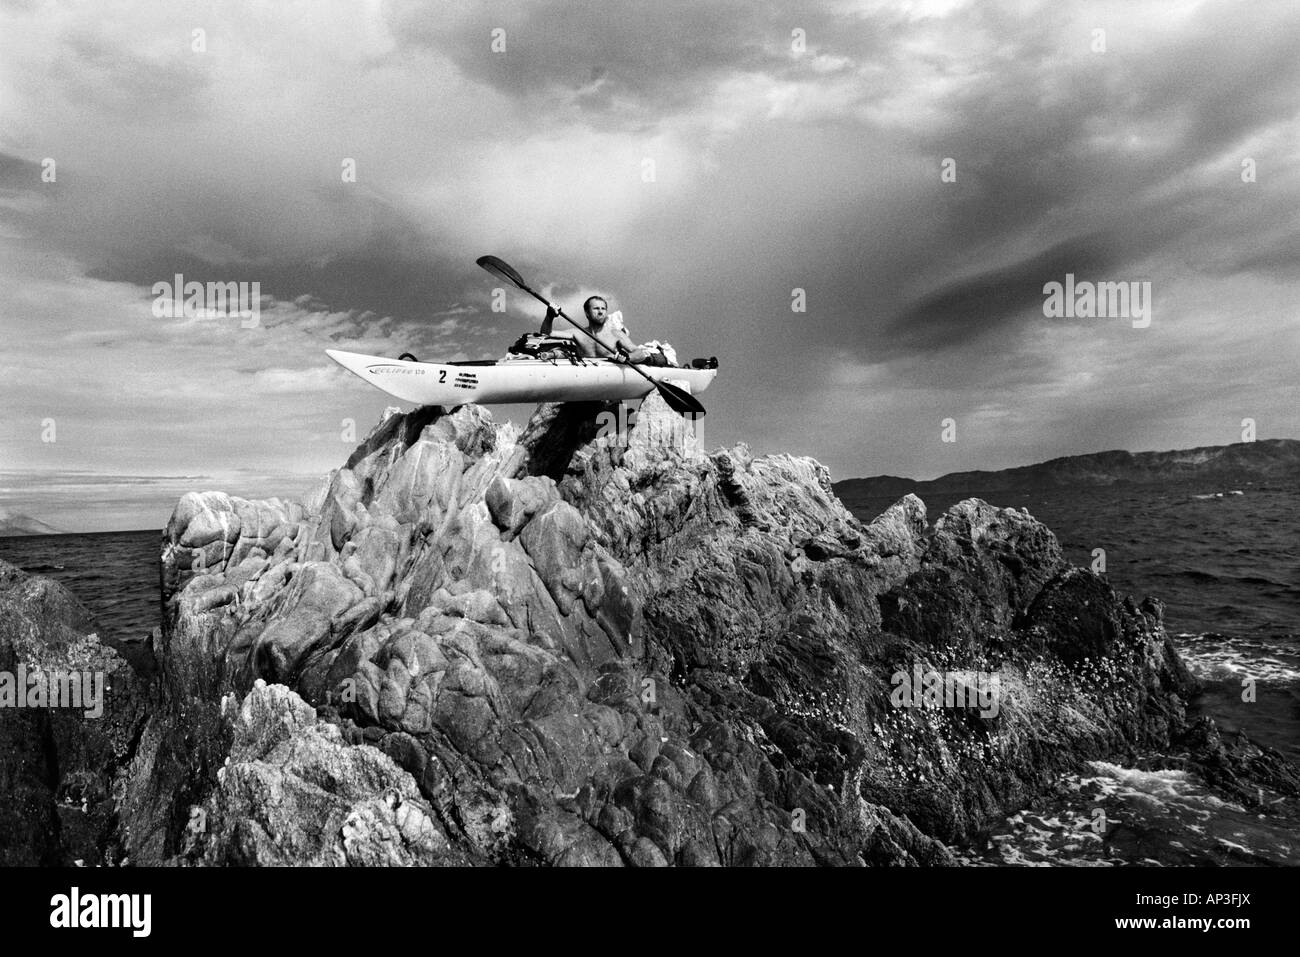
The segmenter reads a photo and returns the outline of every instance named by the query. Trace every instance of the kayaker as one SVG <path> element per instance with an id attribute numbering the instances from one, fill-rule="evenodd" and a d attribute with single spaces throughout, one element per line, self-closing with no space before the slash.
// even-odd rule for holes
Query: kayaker
<path id="1" fill-rule="evenodd" d="M 591 296 L 582 305 L 587 319 L 586 330 L 607 348 L 603 349 L 590 339 L 572 327 L 552 332 L 552 325 L 559 312 L 554 305 L 549 306 L 541 328 L 541 334 L 552 338 L 573 340 L 586 358 L 607 358 L 630 355 L 636 348 L 621 320 L 609 321 L 608 303 L 602 296 Z"/>

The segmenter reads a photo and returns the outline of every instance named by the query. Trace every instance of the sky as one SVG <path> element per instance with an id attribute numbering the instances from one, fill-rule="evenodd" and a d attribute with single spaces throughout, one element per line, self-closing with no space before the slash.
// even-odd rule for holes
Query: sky
<path id="1" fill-rule="evenodd" d="M 493 312 L 494 281 L 473 260 L 497 254 L 575 314 L 588 293 L 604 293 L 637 340 L 669 340 L 682 357 L 719 356 L 721 374 L 703 398 L 705 444 L 814 456 L 838 479 L 887 473 L 922 478 L 1109 449 L 1158 450 L 1240 442 L 1245 418 L 1262 438 L 1300 436 L 1300 7 L 1291 0 L 789 2 L 644 0 L 167 2 L 0 0 L 0 505 L 71 531 L 162 527 L 181 492 L 213 488 L 251 497 L 301 496 L 337 466 L 394 401 L 332 364 L 324 348 L 445 360 L 494 357 L 541 320 L 542 305 L 513 290 Z M 259 318 L 158 316 L 154 283 L 187 280 L 260 283 Z M 1123 316 L 1047 315 L 1045 286 L 1077 281 L 1135 283 L 1150 291 L 1149 324 Z M 499 407 L 496 418 L 524 422 L 529 408 Z"/>

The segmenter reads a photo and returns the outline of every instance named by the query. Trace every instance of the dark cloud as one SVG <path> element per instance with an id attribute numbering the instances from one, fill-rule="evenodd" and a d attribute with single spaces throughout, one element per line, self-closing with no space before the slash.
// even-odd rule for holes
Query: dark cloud
<path id="1" fill-rule="evenodd" d="M 809 50 L 838 52 L 848 46 L 859 57 L 885 48 L 881 35 L 864 16 L 836 12 L 833 4 L 809 3 L 792 10 L 738 0 L 716 0 L 705 5 L 694 0 L 665 0 L 651 4 L 630 0 L 577 4 L 564 0 L 481 8 L 460 16 L 450 15 L 444 2 L 413 0 L 390 6 L 392 29 L 403 45 L 431 49 L 451 59 L 466 76 L 521 99 L 568 100 L 591 113 L 617 113 L 629 121 L 679 112 L 709 93 L 718 81 L 746 72 L 777 77 L 808 69 L 791 56 L 792 30 L 804 30 Z M 491 51 L 492 30 L 505 30 L 505 52 Z"/>
<path id="2" fill-rule="evenodd" d="M 1205 4 L 1179 31 L 1163 32 L 1157 22 L 1123 24 L 1108 31 L 1108 53 L 1094 54 L 1087 49 L 1088 33 L 1055 17 L 1018 23 L 995 5 L 976 4 L 961 15 L 964 29 L 1015 37 L 1013 50 L 952 94 L 948 123 L 915 131 L 913 140 L 933 159 L 930 193 L 917 211 L 918 225 L 940 218 L 944 227 L 928 237 L 927 256 L 961 264 L 977 249 L 996 262 L 1000 244 L 1045 231 L 1059 244 L 1081 225 L 1107 229 L 1116 238 L 1138 231 L 1149 244 L 1123 242 L 1126 255 L 1151 256 L 1204 228 L 1208 211 L 1222 231 L 1202 238 L 1213 245 L 1257 244 L 1265 209 L 1253 209 L 1247 223 L 1211 206 L 1199 172 L 1205 165 L 1296 116 L 1295 90 L 1300 88 L 1300 17 L 1278 16 L 1262 29 L 1236 3 Z M 1237 193 L 1221 207 L 1243 202 L 1238 171 L 1241 153 L 1224 158 L 1221 185 Z M 957 161 L 957 182 L 940 184 L 937 167 L 944 156 Z M 1238 260 L 1280 266 L 1277 250 Z M 1289 182 L 1270 185 L 1295 200 L 1294 169 Z M 995 309 L 1005 297 L 990 289 L 980 294 Z"/>
<path id="3" fill-rule="evenodd" d="M 42 165 L 38 163 L 0 152 L 0 189 L 20 190 L 40 188 Z"/>
<path id="4" fill-rule="evenodd" d="M 1119 261 L 1118 250 L 1101 235 L 1062 243 L 1031 258 L 1010 266 L 955 281 L 928 295 L 892 319 L 888 328 L 890 341 L 897 350 L 930 350 L 957 349 L 972 339 L 997 330 L 1033 311 L 1041 320 L 1044 283 L 1064 280 L 1067 273 L 1074 273 L 1080 280 L 1110 273 Z"/>
<path id="5" fill-rule="evenodd" d="M 353 334 L 360 335 L 385 323 L 414 347 L 422 346 L 431 318 L 452 309 L 469 309 L 476 317 L 465 336 L 517 334 L 517 319 L 487 309 L 494 281 L 467 256 L 445 250 L 437 236 L 379 196 L 340 189 L 328 195 L 313 194 L 321 211 L 310 228 L 278 243 L 275 231 L 267 228 L 265 193 L 241 196 L 238 182 L 215 181 L 202 188 L 180 181 L 158 184 L 155 196 L 166 213 L 139 220 L 133 241 L 123 242 L 122 232 L 130 232 L 130 195 L 113 204 L 106 201 L 113 188 L 92 176 L 59 201 L 32 213 L 10 212 L 9 218 L 83 261 L 90 278 L 139 285 L 145 296 L 156 282 L 171 282 L 176 274 L 197 282 L 259 282 L 261 294 L 282 301 L 298 301 L 313 311 L 353 313 Z M 26 177 L 34 164 L 8 158 L 0 167 L 0 177 Z M 102 189 L 98 201 L 88 195 Z"/>
<path id="6" fill-rule="evenodd" d="M 1240 5 L 1211 3 L 1177 32 L 1130 23 L 1108 31 L 1109 53 L 1090 54 L 1087 33 L 1073 26 L 1074 53 L 1060 51 L 1066 24 L 1057 18 L 1015 23 L 996 5 L 975 5 L 959 17 L 960 29 L 1016 38 L 1006 55 L 953 93 L 945 121 L 906 134 L 931 158 L 911 204 L 910 221 L 880 241 L 879 207 L 862 209 L 861 241 L 836 259 L 843 340 L 874 357 L 952 349 L 1004 326 L 1041 317 L 1042 284 L 1070 273 L 1095 279 L 1145 279 L 1153 261 L 1189 262 L 1223 276 L 1239 270 L 1293 276 L 1300 272 L 1298 233 L 1280 221 L 1300 197 L 1290 142 L 1282 144 L 1287 167 L 1251 193 L 1243 189 L 1237 165 L 1251 137 L 1261 137 L 1296 118 L 1294 91 L 1300 87 L 1300 17 L 1282 16 L 1268 29 L 1246 28 Z M 1044 237 L 1050 248 L 1027 258 L 1016 250 L 1030 234 Z M 873 302 L 875 321 L 850 316 L 853 300 Z M 940 159 L 956 159 L 957 182 L 940 182 Z M 1205 171 L 1227 153 L 1216 175 Z M 917 296 L 918 275 L 928 277 Z"/>

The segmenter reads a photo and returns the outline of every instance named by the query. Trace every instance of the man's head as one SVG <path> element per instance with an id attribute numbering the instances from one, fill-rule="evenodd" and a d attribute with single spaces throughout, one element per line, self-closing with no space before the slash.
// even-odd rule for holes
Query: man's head
<path id="1" fill-rule="evenodd" d="M 599 326 L 604 323 L 608 314 L 608 303 L 603 297 L 597 296 L 591 296 L 583 304 L 584 311 L 589 321 Z"/>

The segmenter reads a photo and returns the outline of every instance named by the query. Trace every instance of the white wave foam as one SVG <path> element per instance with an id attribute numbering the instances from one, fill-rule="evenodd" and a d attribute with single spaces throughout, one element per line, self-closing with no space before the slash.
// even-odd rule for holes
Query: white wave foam
<path id="1" fill-rule="evenodd" d="M 1175 805 L 1206 819 L 1216 813 L 1228 810 L 1244 813 L 1244 807 L 1222 800 L 1191 781 L 1186 771 L 1170 769 L 1147 771 L 1123 767 L 1106 761 L 1090 761 L 1088 765 L 1098 772 L 1097 776 L 1082 779 L 1081 785 L 1096 785 L 1104 797 L 1126 798 L 1151 807 Z"/>
<path id="2" fill-rule="evenodd" d="M 1198 635 L 1180 634 L 1175 637 L 1178 649 L 1190 671 L 1199 679 L 1213 681 L 1242 677 L 1250 677 L 1260 681 L 1287 683 L 1300 682 L 1300 657 L 1294 648 L 1256 638 L 1232 638 L 1211 634 Z"/>

